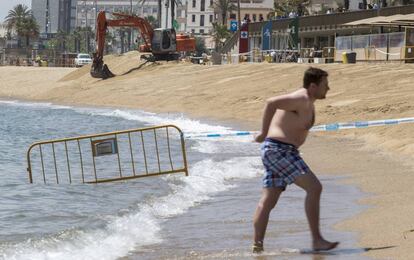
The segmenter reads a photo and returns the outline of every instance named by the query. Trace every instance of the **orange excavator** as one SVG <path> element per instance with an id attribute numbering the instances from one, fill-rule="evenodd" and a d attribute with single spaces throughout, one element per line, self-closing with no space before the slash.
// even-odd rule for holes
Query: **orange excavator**
<path id="1" fill-rule="evenodd" d="M 149 61 L 166 60 L 178 60 L 180 52 L 193 51 L 195 50 L 195 39 L 190 37 L 187 35 L 177 35 L 174 28 L 166 29 L 159 28 L 154 30 L 149 22 L 140 17 L 131 15 L 116 13 L 111 13 L 116 19 L 111 20 L 106 18 L 106 12 L 100 11 L 97 17 L 96 34 L 96 53 L 94 53 L 94 57 L 90 73 L 92 77 L 104 79 L 115 76 L 109 69 L 107 65 L 103 63 L 103 55 L 105 43 L 105 38 L 108 27 L 133 27 L 138 29 L 144 42 L 144 43 L 138 47 L 140 52 L 149 52 L 150 54 L 143 55 L 140 57 Z"/>

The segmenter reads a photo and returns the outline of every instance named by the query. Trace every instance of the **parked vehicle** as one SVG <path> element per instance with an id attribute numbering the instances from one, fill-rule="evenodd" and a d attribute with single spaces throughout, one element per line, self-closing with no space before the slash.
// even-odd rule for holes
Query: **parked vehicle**
<path id="1" fill-rule="evenodd" d="M 90 55 L 86 53 L 79 53 L 75 59 L 75 65 L 76 67 L 80 67 L 86 64 L 90 64 L 92 63 L 92 59 Z"/>

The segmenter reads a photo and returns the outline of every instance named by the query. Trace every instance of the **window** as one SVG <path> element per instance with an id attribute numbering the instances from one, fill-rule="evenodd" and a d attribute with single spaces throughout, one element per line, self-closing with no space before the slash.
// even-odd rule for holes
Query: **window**
<path id="1" fill-rule="evenodd" d="M 163 32 L 162 47 L 164 49 L 168 49 L 170 46 L 170 40 L 171 36 L 169 31 L 165 31 Z"/>
<path id="2" fill-rule="evenodd" d="M 195 8 L 196 6 L 196 0 L 193 0 L 192 3 L 192 7 Z"/>
<path id="3" fill-rule="evenodd" d="M 210 0 L 210 7 L 213 7 L 213 3 L 214 5 L 213 1 L 214 0 Z"/>
<path id="4" fill-rule="evenodd" d="M 253 22 L 256 22 L 257 21 L 257 17 L 256 14 L 253 14 L 252 16 Z"/>
<path id="5" fill-rule="evenodd" d="M 213 21 L 213 15 L 210 15 L 209 18 L 209 22 L 212 23 Z"/>
<path id="6" fill-rule="evenodd" d="M 194 23 L 196 19 L 196 16 L 194 15 L 192 15 L 192 22 Z"/>
<path id="7" fill-rule="evenodd" d="M 205 11 L 205 0 L 201 0 L 201 4 L 200 11 Z"/>
<path id="8" fill-rule="evenodd" d="M 194 34 L 195 33 L 195 29 L 191 29 L 191 33 Z"/>
<path id="9" fill-rule="evenodd" d="M 202 34 L 204 34 L 204 29 L 200 29 L 199 33 Z"/>
<path id="10" fill-rule="evenodd" d="M 201 15 L 200 18 L 200 26 L 204 26 L 204 15 Z"/>

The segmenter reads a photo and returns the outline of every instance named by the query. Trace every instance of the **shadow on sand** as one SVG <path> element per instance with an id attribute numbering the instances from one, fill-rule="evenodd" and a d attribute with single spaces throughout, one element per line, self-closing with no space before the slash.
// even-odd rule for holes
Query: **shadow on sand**
<path id="1" fill-rule="evenodd" d="M 128 74 L 132 72 L 140 69 L 146 64 L 151 61 L 146 60 L 148 61 L 146 61 L 138 66 L 139 67 L 132 68 L 126 72 L 122 74 L 119 75 L 122 76 L 123 76 Z"/>
<path id="2" fill-rule="evenodd" d="M 332 259 L 336 256 L 347 255 L 353 255 L 357 256 L 365 252 L 377 250 L 383 250 L 397 247 L 395 246 L 385 246 L 383 247 L 377 247 L 355 248 L 341 248 L 335 249 L 331 251 L 315 251 L 310 249 L 294 250 L 293 249 L 289 250 L 281 250 L 277 252 L 266 252 L 266 251 L 262 254 L 254 255 L 254 259 L 261 260 L 267 260 L 274 259 L 275 256 L 284 256 L 301 254 L 302 255 L 309 255 L 309 259 L 316 260 L 324 260 L 325 258 Z"/>
<path id="3" fill-rule="evenodd" d="M 341 248 L 335 249 L 331 251 L 322 251 L 306 250 L 302 250 L 301 249 L 300 254 L 304 254 L 313 255 L 313 260 L 322 260 L 326 257 L 324 256 L 344 255 L 361 254 L 365 252 L 377 250 L 381 250 L 393 248 L 397 247 L 395 246 L 385 246 L 383 247 L 376 247 L 356 248 Z"/>

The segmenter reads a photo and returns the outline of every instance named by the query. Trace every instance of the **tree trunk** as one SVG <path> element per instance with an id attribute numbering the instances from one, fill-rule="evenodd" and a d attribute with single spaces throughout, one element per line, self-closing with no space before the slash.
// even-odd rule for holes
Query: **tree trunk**
<path id="1" fill-rule="evenodd" d="M 240 29 L 241 25 L 241 19 L 240 4 L 240 0 L 237 1 L 238 15 L 238 29 Z"/>
<path id="2" fill-rule="evenodd" d="M 173 28 L 175 17 L 175 0 L 171 0 L 171 22 L 172 20 L 171 24 L 172 29 Z"/>
<path id="3" fill-rule="evenodd" d="M 157 16 L 158 20 L 158 28 L 161 28 L 162 26 L 162 18 L 161 20 L 162 14 L 162 9 L 161 9 L 162 7 L 161 0 L 158 0 L 158 18 Z"/>

